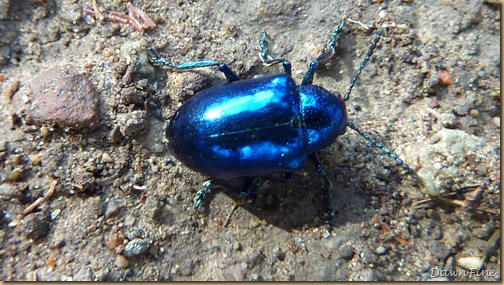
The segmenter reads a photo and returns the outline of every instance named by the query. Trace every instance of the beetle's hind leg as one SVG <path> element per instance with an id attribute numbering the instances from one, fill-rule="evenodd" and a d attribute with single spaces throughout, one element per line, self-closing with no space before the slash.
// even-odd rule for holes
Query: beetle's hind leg
<path id="1" fill-rule="evenodd" d="M 221 179 L 212 179 L 207 181 L 203 183 L 204 188 L 198 191 L 194 198 L 194 209 L 198 209 L 205 199 L 210 190 L 215 187 L 220 187 L 230 192 L 235 195 L 239 193 L 240 196 L 246 198 L 250 200 L 255 198 L 255 190 L 262 185 L 263 181 L 261 177 L 256 176 L 252 177 L 247 177 L 243 188 L 239 189 L 234 187 L 226 181 Z"/>
<path id="2" fill-rule="evenodd" d="M 174 64 L 173 62 L 166 59 L 160 56 L 152 47 L 148 47 L 147 49 L 149 56 L 149 60 L 153 63 L 157 64 L 163 67 L 163 68 L 182 71 L 183 70 L 187 70 L 205 67 L 218 66 L 218 70 L 224 73 L 227 80 L 231 82 L 241 80 L 227 65 L 227 64 L 212 60 L 208 61 L 201 61 L 189 62 L 178 64 Z"/>
<path id="3" fill-rule="evenodd" d="M 335 53 L 335 46 L 337 41 L 343 32 L 343 28 L 345 24 L 345 21 L 342 21 L 339 26 L 337 26 L 334 30 L 331 38 L 327 44 L 326 48 L 324 50 L 317 58 L 310 62 L 309 67 L 302 81 L 301 85 L 311 85 L 313 81 L 315 71 L 317 70 L 319 61 L 327 60 L 332 57 Z"/>
<path id="4" fill-rule="evenodd" d="M 263 32 L 263 35 L 259 41 L 259 47 L 260 51 L 259 56 L 264 66 L 270 66 L 282 63 L 284 71 L 284 73 L 290 77 L 291 77 L 291 64 L 289 60 L 282 58 L 273 59 L 269 54 L 268 56 L 267 34 L 266 32 Z"/>
<path id="5" fill-rule="evenodd" d="M 331 204 L 330 194 L 333 189 L 333 182 L 326 173 L 326 172 L 318 157 L 318 156 L 315 152 L 308 155 L 308 157 L 314 165 L 317 171 L 321 176 L 324 185 L 323 194 L 324 206 L 325 218 L 325 222 L 328 224 L 333 218 L 333 212 Z"/>

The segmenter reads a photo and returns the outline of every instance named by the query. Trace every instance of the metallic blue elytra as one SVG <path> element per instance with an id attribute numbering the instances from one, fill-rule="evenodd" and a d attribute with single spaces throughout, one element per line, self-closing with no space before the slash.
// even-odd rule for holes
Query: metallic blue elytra
<path id="1" fill-rule="evenodd" d="M 367 140 L 393 158 L 407 170 L 413 171 L 392 152 L 362 132 L 352 123 L 347 121 L 345 101 L 349 99 L 351 91 L 366 64 L 370 59 L 383 32 L 379 30 L 375 38 L 343 97 L 336 93 L 332 93 L 320 86 L 312 85 L 314 75 L 319 63 L 332 57 L 335 53 L 336 43 L 342 33 L 345 21 L 333 30 L 332 36 L 325 49 L 319 56 L 310 62 L 308 69 L 300 85 L 296 85 L 291 75 L 291 65 L 288 60 L 281 58 L 274 59 L 269 57 L 265 31 L 259 42 L 260 52 L 259 56 L 265 66 L 269 66 L 282 63 L 285 74 L 270 76 L 247 80 L 241 80 L 226 64 L 211 60 L 182 63 L 177 65 L 163 58 L 152 48 L 148 49 L 151 62 L 173 70 L 186 70 L 212 66 L 217 66 L 227 79 L 228 83 L 201 91 L 195 95 L 176 111 L 170 120 L 166 132 L 172 154 L 185 165 L 201 173 L 212 177 L 197 194 L 195 200 L 195 208 L 199 207 L 208 191 L 213 185 L 212 181 L 224 187 L 231 186 L 222 179 L 237 177 L 247 177 L 247 185 L 242 193 L 251 194 L 261 177 L 271 178 L 270 174 L 279 173 L 290 173 L 303 167 L 309 157 L 324 180 L 324 197 L 328 199 L 332 184 L 317 156 L 317 151 L 326 148 L 340 135 L 345 133 L 347 126 L 355 130 Z M 330 204 L 326 202 L 326 213 L 331 216 Z"/>
<path id="2" fill-rule="evenodd" d="M 172 154 L 187 166 L 203 174 L 217 178 L 225 178 L 245 176 L 260 176 L 280 172 L 284 173 L 302 168 L 305 164 L 307 155 L 331 144 L 337 136 L 345 132 L 347 123 L 345 105 L 340 96 L 336 96 L 319 86 L 297 86 L 292 78 L 286 75 L 275 75 L 251 80 L 236 81 L 204 90 L 195 95 L 180 108 L 171 119 L 167 129 L 167 135 Z"/>

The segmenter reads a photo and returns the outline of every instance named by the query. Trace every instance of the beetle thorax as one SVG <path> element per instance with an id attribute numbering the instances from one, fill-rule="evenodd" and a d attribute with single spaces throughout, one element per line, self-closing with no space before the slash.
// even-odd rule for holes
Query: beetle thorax
<path id="1" fill-rule="evenodd" d="M 327 147 L 340 135 L 345 133 L 347 124 L 346 106 L 343 100 L 339 94 L 334 94 L 319 86 L 313 85 L 299 85 L 300 103 L 300 111 L 302 118 L 302 123 L 306 133 L 308 144 L 308 152 L 311 153 Z"/>

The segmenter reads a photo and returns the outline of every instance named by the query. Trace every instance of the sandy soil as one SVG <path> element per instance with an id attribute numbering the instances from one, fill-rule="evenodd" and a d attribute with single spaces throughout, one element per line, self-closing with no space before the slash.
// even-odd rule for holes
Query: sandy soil
<path id="1" fill-rule="evenodd" d="M 126 23 L 113 23 L 94 14 L 92 1 L 70 0 L 0 0 L 0 279 L 5 280 L 245 280 L 500 280 L 500 71 L 500 2 L 487 0 L 319 1 L 138 1 L 133 3 L 155 21 L 155 28 L 147 28 L 143 34 Z M 162 55 L 178 63 L 205 59 L 225 62 L 243 79 L 281 72 L 281 67 L 263 67 L 258 56 L 258 41 L 263 31 L 268 31 L 271 54 L 291 60 L 293 78 L 300 84 L 309 62 L 322 51 L 333 30 L 344 19 L 348 19 L 335 56 L 320 66 L 313 83 L 343 94 L 379 28 L 384 28 L 383 37 L 359 80 L 347 105 L 349 120 L 394 151 L 419 173 L 419 177 L 405 174 L 401 166 L 350 129 L 319 155 L 335 185 L 330 198 L 335 218 L 326 226 L 321 214 L 323 204 L 321 179 L 310 163 L 287 183 L 265 182 L 253 204 L 215 189 L 197 212 L 193 208 L 193 197 L 207 178 L 185 167 L 170 154 L 164 132 L 167 120 L 186 100 L 201 90 L 226 81 L 214 67 L 185 72 L 166 71 L 149 63 L 145 48 L 154 46 Z M 123 1 L 97 2 L 101 16 L 125 20 L 129 5 Z"/>

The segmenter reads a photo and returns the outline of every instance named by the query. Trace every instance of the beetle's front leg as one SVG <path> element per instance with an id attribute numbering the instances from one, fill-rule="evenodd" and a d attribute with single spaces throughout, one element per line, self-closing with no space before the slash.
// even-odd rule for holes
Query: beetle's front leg
<path id="1" fill-rule="evenodd" d="M 160 56 L 152 47 L 148 47 L 147 49 L 149 56 L 149 60 L 153 63 L 157 64 L 167 69 L 172 69 L 181 71 L 182 70 L 187 70 L 205 67 L 218 66 L 218 70 L 224 73 L 227 80 L 231 82 L 240 80 L 240 78 L 224 63 L 212 60 L 208 61 L 201 61 L 189 62 L 178 64 L 174 64 L 173 62 L 166 59 Z"/>
<path id="2" fill-rule="evenodd" d="M 303 79 L 301 85 L 311 85 L 313 82 L 314 74 L 318 67 L 318 62 L 326 60 L 332 57 L 335 53 L 335 46 L 337 41 L 343 32 L 343 28 L 345 24 L 345 21 L 342 21 L 339 26 L 337 26 L 333 32 L 332 37 L 327 44 L 327 45 L 323 52 L 315 59 L 310 62 L 308 70 Z"/>
<path id="3" fill-rule="evenodd" d="M 262 37 L 259 41 L 259 47 L 260 51 L 259 56 L 264 66 L 271 66 L 280 63 L 282 63 L 284 71 L 284 73 L 290 77 L 291 77 L 291 64 L 289 60 L 282 58 L 278 58 L 274 59 L 269 55 L 268 54 L 268 48 L 266 39 L 267 37 L 267 33 L 263 31 L 263 35 Z"/>
<path id="4" fill-rule="evenodd" d="M 326 223 L 329 223 L 333 218 L 333 213 L 330 198 L 330 194 L 333 188 L 333 184 L 331 180 L 327 175 L 324 168 L 319 159 L 317 154 L 315 152 L 313 153 L 308 155 L 308 156 L 313 163 L 318 173 L 320 174 L 323 181 L 324 186 L 323 195 L 324 203 L 324 207 L 326 218 Z"/>

